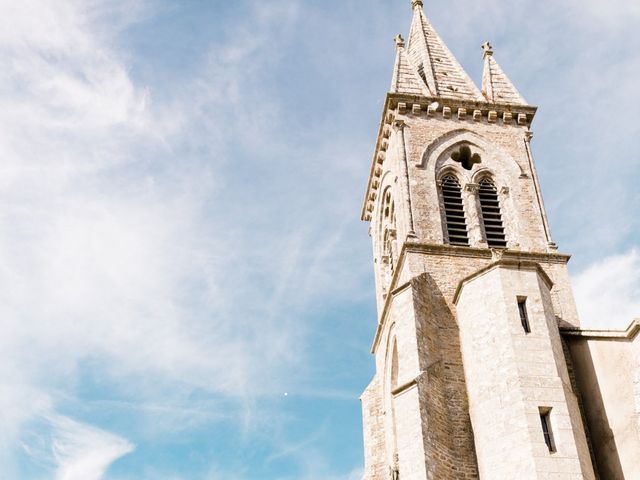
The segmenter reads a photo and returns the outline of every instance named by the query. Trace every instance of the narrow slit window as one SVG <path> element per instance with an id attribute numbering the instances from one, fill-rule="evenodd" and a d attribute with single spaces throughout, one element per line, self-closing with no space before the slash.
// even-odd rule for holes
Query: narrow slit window
<path id="1" fill-rule="evenodd" d="M 540 416 L 542 428 L 544 439 L 550 453 L 556 452 L 556 448 L 552 430 L 551 421 L 551 408 L 540 408 Z"/>
<path id="2" fill-rule="evenodd" d="M 518 305 L 519 314 L 521 323 L 525 333 L 531 333 L 531 329 L 527 309 L 527 299 L 524 297 L 518 297 L 517 301 Z"/>
<path id="3" fill-rule="evenodd" d="M 484 178 L 480 183 L 480 191 L 479 193 L 482 217 L 487 242 L 489 247 L 498 248 L 506 248 L 507 244 L 505 235 L 497 189 L 493 181 L 488 178 Z"/>
<path id="4" fill-rule="evenodd" d="M 450 245 L 469 246 L 468 235 L 460 184 L 456 178 L 452 175 L 448 175 L 442 179 L 442 192 L 445 212 L 448 237 Z"/>

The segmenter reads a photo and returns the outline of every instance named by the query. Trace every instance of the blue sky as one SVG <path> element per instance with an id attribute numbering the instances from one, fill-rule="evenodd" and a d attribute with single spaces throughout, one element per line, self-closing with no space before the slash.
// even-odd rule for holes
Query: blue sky
<path id="1" fill-rule="evenodd" d="M 3 0 L 0 39 L 0 282 L 0 408 L 0 479 L 360 480 L 362 457 L 359 395 L 374 373 L 369 349 L 376 318 L 370 242 L 359 214 L 383 99 L 391 78 L 396 33 L 407 33 L 411 13 L 408 0 L 163 1 L 89 0 L 85 1 Z M 640 314 L 639 123 L 635 117 L 640 101 L 639 4 L 622 0 L 510 0 L 431 0 L 424 5 L 435 27 L 476 82 L 481 79 L 481 43 L 491 39 L 497 59 L 528 101 L 539 106 L 533 147 L 554 237 L 562 251 L 573 253 L 572 272 L 584 325 L 623 327 Z"/>

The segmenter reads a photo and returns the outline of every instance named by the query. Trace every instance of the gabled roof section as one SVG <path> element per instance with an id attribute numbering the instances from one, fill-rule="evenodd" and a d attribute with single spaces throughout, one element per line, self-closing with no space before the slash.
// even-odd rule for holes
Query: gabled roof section
<path id="1" fill-rule="evenodd" d="M 408 55 L 417 72 L 418 76 L 428 88 L 432 96 L 437 96 L 465 100 L 484 101 L 482 94 L 441 39 L 427 18 L 423 10 L 423 4 L 421 0 L 412 0 L 414 12 L 409 38 Z"/>
<path id="2" fill-rule="evenodd" d="M 496 61 L 493 56 L 493 51 L 489 41 L 483 45 L 484 53 L 484 69 L 482 83 L 482 92 L 488 102 L 495 103 L 502 103 L 520 105 L 527 105 L 527 103 Z"/>
<path id="3" fill-rule="evenodd" d="M 424 96 L 430 96 L 430 92 L 425 84 L 420 78 L 416 70 L 408 56 L 405 47 L 405 42 L 400 34 L 395 38 L 397 51 L 390 93 L 401 93 Z"/>

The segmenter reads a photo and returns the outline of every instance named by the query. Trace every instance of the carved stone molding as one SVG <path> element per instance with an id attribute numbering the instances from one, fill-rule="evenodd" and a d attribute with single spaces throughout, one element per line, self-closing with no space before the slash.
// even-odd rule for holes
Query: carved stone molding
<path id="1" fill-rule="evenodd" d="M 404 120 L 400 119 L 396 119 L 393 123 L 393 126 L 394 130 L 399 131 L 403 130 L 406 126 L 406 122 Z"/>
<path id="2" fill-rule="evenodd" d="M 502 260 L 505 250 L 501 249 L 491 249 L 492 260 L 494 261 L 498 261 Z"/>
<path id="3" fill-rule="evenodd" d="M 479 193 L 480 189 L 480 185 L 475 183 L 467 183 L 465 186 L 465 191 L 466 191 L 474 195 L 480 194 Z"/>

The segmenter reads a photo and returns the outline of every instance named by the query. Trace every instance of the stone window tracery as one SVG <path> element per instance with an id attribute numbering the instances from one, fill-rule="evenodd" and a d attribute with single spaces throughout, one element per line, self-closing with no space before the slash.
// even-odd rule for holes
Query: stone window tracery
<path id="1" fill-rule="evenodd" d="M 382 201 L 381 208 L 381 256 L 383 267 L 383 282 L 385 291 L 390 284 L 397 258 L 397 242 L 396 221 L 395 202 L 393 196 L 391 186 L 385 190 Z"/>
<path id="2" fill-rule="evenodd" d="M 462 167 L 467 170 L 471 170 L 475 164 L 481 163 L 481 156 L 477 153 L 472 153 L 471 148 L 467 145 L 462 145 L 458 150 L 454 151 L 451 155 L 452 160 L 461 164 Z"/>

